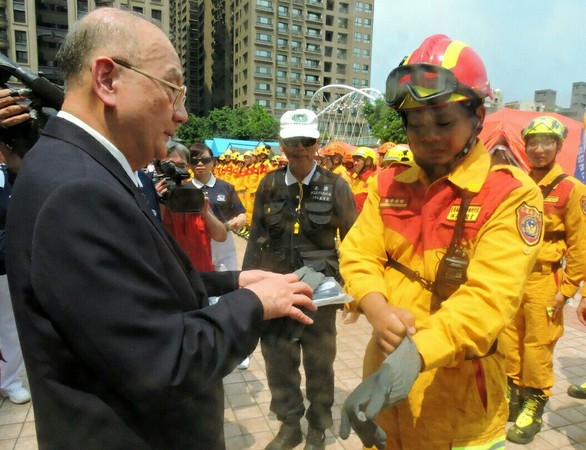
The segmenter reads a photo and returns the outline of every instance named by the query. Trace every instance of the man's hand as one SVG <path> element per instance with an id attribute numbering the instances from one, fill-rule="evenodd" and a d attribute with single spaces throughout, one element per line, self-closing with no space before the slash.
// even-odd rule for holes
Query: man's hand
<path id="1" fill-rule="evenodd" d="M 240 285 L 254 292 L 259 298 L 263 306 L 263 319 L 268 320 L 281 317 L 289 317 L 306 325 L 312 324 L 313 320 L 301 311 L 300 306 L 314 312 L 317 308 L 311 299 L 313 292 L 307 284 L 299 281 L 298 277 L 294 274 L 274 274 L 270 275 L 256 274 L 250 274 L 243 271 L 240 276 Z M 264 276 L 261 280 L 253 282 L 247 282 L 249 277 L 256 276 Z M 250 272 L 262 272 L 264 271 L 247 271 Z M 263 272 L 266 274 L 270 274 L 270 272 Z"/>
<path id="2" fill-rule="evenodd" d="M 554 322 L 555 321 L 560 317 L 564 307 L 566 304 L 566 298 L 559 290 L 554 297 L 552 306 L 553 308 L 553 314 L 552 318 Z"/>
<path id="3" fill-rule="evenodd" d="M 383 295 L 377 292 L 373 292 L 366 295 L 360 302 L 360 308 L 366 316 L 373 327 L 373 333 L 377 343 L 381 350 L 387 355 L 392 353 L 400 344 L 407 334 L 415 334 L 415 319 L 412 313 L 404 309 L 395 307 L 388 305 Z"/>
<path id="4" fill-rule="evenodd" d="M 576 313 L 579 320 L 582 324 L 586 326 L 586 297 L 582 297 L 579 304 L 576 309 Z"/>
<path id="5" fill-rule="evenodd" d="M 226 227 L 229 232 L 231 230 L 236 232 L 246 225 L 246 217 L 244 213 L 242 213 L 237 216 L 226 222 Z"/>
<path id="6" fill-rule="evenodd" d="M 18 104 L 17 102 L 25 100 L 25 97 L 18 96 L 16 97 L 11 96 L 11 89 L 0 89 L 0 125 L 6 127 L 10 127 L 24 122 L 30 118 L 27 106 Z"/>
<path id="7" fill-rule="evenodd" d="M 410 336 L 406 336 L 396 350 L 387 357 L 379 369 L 360 384 L 347 398 L 342 409 L 340 436 L 343 440 L 348 438 L 351 427 L 358 435 L 366 448 L 374 445 L 379 449 L 384 449 L 386 437 L 382 429 L 375 424 L 374 420 L 383 408 L 392 406 L 407 397 L 420 371 L 421 361 L 417 348 Z"/>
<path id="8" fill-rule="evenodd" d="M 239 287 L 246 287 L 250 284 L 263 280 L 267 278 L 276 277 L 282 276 L 283 275 L 273 272 L 268 271 L 253 269 L 255 270 L 248 270 L 240 272 L 239 281 Z M 299 281 L 298 279 L 295 281 Z"/>

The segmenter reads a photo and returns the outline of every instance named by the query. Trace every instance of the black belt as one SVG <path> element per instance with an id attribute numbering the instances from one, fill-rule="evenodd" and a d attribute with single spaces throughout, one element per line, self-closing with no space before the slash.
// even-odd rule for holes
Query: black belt
<path id="1" fill-rule="evenodd" d="M 544 234 L 544 241 L 555 242 L 553 241 L 565 240 L 566 236 L 566 235 L 565 231 L 546 231 Z"/>
<path id="2" fill-rule="evenodd" d="M 550 268 L 551 272 L 555 272 L 561 268 L 561 264 L 559 262 L 553 263 L 546 263 L 548 262 L 540 263 L 540 262 L 535 264 L 532 270 L 532 273 L 537 272 L 543 272 L 545 268 Z"/>

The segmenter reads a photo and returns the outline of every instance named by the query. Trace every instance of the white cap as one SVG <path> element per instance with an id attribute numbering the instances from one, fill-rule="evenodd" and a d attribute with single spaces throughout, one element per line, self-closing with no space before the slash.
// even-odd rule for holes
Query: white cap
<path id="1" fill-rule="evenodd" d="M 318 120 L 316 115 L 313 111 L 305 109 L 298 109 L 293 111 L 289 111 L 283 114 L 280 121 L 280 137 L 284 139 L 295 137 L 301 137 L 320 138 L 320 133 L 318 127 Z"/>

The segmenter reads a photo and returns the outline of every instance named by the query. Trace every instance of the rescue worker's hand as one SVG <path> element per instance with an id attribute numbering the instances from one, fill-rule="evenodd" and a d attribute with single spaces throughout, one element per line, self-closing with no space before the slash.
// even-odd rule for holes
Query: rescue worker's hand
<path id="1" fill-rule="evenodd" d="M 10 89 L 0 89 L 0 125 L 4 127 L 10 127 L 26 121 L 30 118 L 29 110 L 28 106 L 19 104 L 17 103 L 26 99 L 21 96 L 13 97 Z"/>
<path id="2" fill-rule="evenodd" d="M 386 437 L 383 431 L 373 422 L 383 408 L 392 406 L 407 397 L 421 369 L 421 360 L 415 344 L 410 336 L 406 336 L 397 349 L 386 358 L 379 369 L 360 384 L 347 398 L 342 409 L 340 433 L 340 438 L 347 439 L 351 427 L 355 430 L 366 448 L 375 445 L 379 449 L 384 448 Z"/>
<path id="3" fill-rule="evenodd" d="M 360 302 L 360 308 L 367 318 L 373 327 L 373 333 L 380 349 L 387 355 L 395 351 L 406 335 L 415 333 L 415 319 L 412 313 L 404 309 L 395 307 L 388 305 L 383 295 L 377 292 L 373 292 L 366 295 Z"/>
<path id="4" fill-rule="evenodd" d="M 360 313 L 353 311 L 348 310 L 350 309 L 344 308 L 342 312 L 341 318 L 344 324 L 352 324 L 358 321 L 359 317 L 360 317 Z"/>
<path id="5" fill-rule="evenodd" d="M 553 321 L 556 321 L 560 317 L 564 307 L 566 303 L 566 298 L 559 290 L 554 297 L 552 306 L 553 308 L 553 313 L 552 317 Z"/>
<path id="6" fill-rule="evenodd" d="M 576 309 L 576 313 L 580 322 L 584 325 L 586 326 L 586 297 L 582 297 L 579 304 Z"/>

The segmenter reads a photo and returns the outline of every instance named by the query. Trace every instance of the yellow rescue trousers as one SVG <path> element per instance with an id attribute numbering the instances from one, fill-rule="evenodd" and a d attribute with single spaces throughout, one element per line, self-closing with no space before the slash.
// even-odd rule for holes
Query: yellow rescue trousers
<path id="1" fill-rule="evenodd" d="M 533 271 L 529 276 L 520 307 L 514 319 L 499 337 L 499 346 L 505 354 L 506 358 L 505 368 L 507 375 L 519 386 L 541 389 L 547 397 L 552 395 L 551 389 L 554 381 L 553 370 L 553 355 L 555 344 L 563 333 L 563 313 L 555 322 L 547 309 L 552 307 L 554 297 L 559 289 L 559 277 L 563 273 L 559 270 L 552 270 L 551 264 L 537 264 L 538 270 Z"/>

